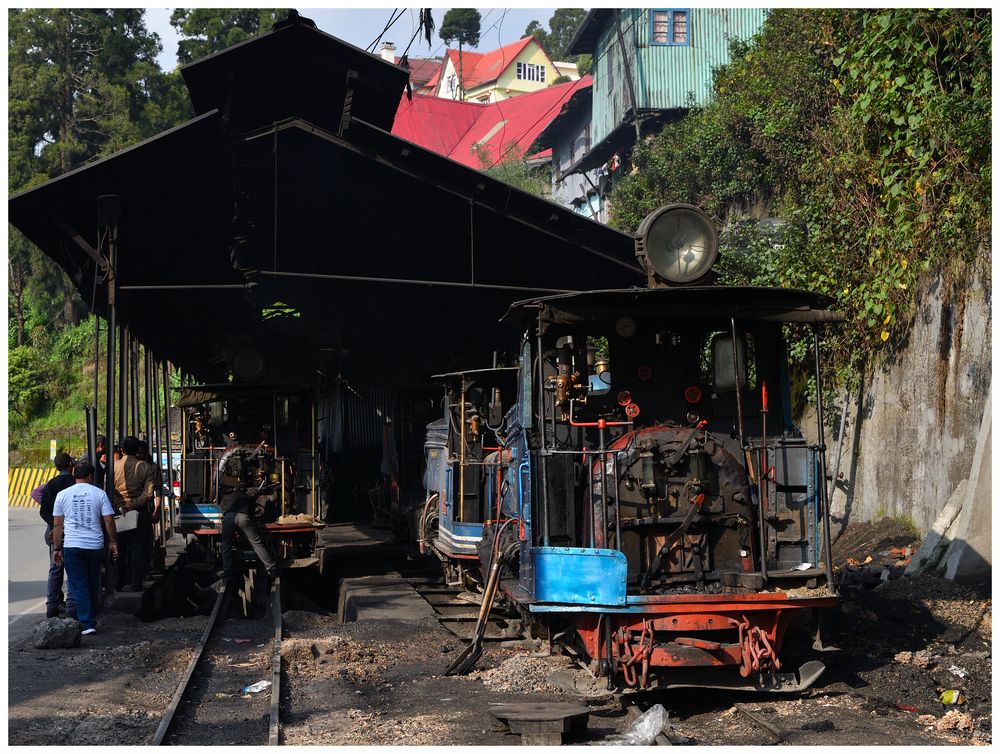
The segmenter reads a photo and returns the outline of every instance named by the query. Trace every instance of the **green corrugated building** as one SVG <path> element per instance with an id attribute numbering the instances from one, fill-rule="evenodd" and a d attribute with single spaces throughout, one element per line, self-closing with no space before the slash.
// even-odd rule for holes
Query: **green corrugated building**
<path id="1" fill-rule="evenodd" d="M 712 70 L 729 61 L 729 44 L 732 39 L 749 40 L 763 24 L 767 11 L 759 8 L 694 8 L 593 9 L 589 12 L 570 45 L 570 54 L 590 53 L 595 61 L 592 73 L 594 77 L 591 136 L 595 151 L 619 129 L 635 131 L 634 119 L 659 121 L 684 112 L 691 106 L 704 105 L 710 97 Z M 613 154 L 615 145 L 608 143 L 601 151 Z"/>

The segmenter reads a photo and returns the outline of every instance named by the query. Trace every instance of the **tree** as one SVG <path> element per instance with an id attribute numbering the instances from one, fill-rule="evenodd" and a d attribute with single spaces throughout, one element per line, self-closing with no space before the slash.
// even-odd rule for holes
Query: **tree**
<path id="1" fill-rule="evenodd" d="M 182 38 L 178 45 L 178 61 L 183 65 L 268 31 L 278 22 L 288 15 L 287 9 L 177 8 L 172 13 L 170 22 Z"/>
<path id="2" fill-rule="evenodd" d="M 532 20 L 526 27 L 522 37 L 534 36 L 538 43 L 548 52 L 550 47 L 549 38 L 549 34 L 538 20 Z"/>
<path id="3" fill-rule="evenodd" d="M 162 81 L 156 58 L 161 48 L 158 37 L 145 29 L 142 10 L 118 9 L 28 9 L 9 11 L 8 67 L 9 71 L 8 188 L 13 193 L 66 173 L 91 159 L 117 151 L 152 133 L 144 118 Z M 59 266 L 33 248 L 16 230 L 9 233 L 9 263 L 10 306 L 17 325 L 17 344 L 24 344 L 25 330 L 40 324 L 49 327 L 58 322 L 75 323 L 82 307 L 78 296 Z"/>
<path id="4" fill-rule="evenodd" d="M 564 60 L 569 54 L 569 46 L 576 32 L 586 16 L 587 11 L 581 8 L 560 8 L 555 10 L 549 21 L 548 47 L 546 51 L 554 60 Z"/>
<path id="5" fill-rule="evenodd" d="M 459 69 L 458 73 L 459 85 L 459 99 L 464 97 L 463 74 L 462 68 L 463 62 L 463 46 L 475 47 L 479 44 L 481 20 L 480 13 L 475 9 L 452 8 L 446 13 L 438 34 L 447 46 L 457 41 L 459 49 Z"/>
<path id="6" fill-rule="evenodd" d="M 553 60 L 566 60 L 572 62 L 576 62 L 581 75 L 589 72 L 591 65 L 591 55 L 570 56 L 569 51 L 569 45 L 586 16 L 587 10 L 580 8 L 560 8 L 555 10 L 548 23 L 549 32 L 536 20 L 532 20 L 526 28 L 523 36 L 533 35 Z"/>
<path id="7" fill-rule="evenodd" d="M 142 9 L 38 9 L 9 10 L 8 16 L 8 191 L 15 194 L 167 129 L 190 117 L 191 107 L 179 74 L 163 74 L 155 60 L 162 48 L 158 37 L 146 29 Z M 79 354 L 68 357 L 68 346 L 52 349 L 72 334 L 74 344 L 89 343 L 94 323 L 72 329 L 85 307 L 65 272 L 10 225 L 8 229 L 9 339 L 9 407 L 20 425 L 58 410 L 57 403 L 75 390 L 77 397 L 90 394 L 78 366 Z M 82 401 L 75 402 L 68 422 L 82 427 Z"/>

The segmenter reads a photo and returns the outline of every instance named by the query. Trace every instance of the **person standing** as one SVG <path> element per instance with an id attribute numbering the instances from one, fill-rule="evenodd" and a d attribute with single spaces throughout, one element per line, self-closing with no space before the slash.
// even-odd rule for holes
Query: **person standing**
<path id="1" fill-rule="evenodd" d="M 116 502 L 123 512 L 137 511 L 137 526 L 124 538 L 127 557 L 123 559 L 130 572 L 130 591 L 141 591 L 143 579 L 148 571 L 152 552 L 152 523 L 151 514 L 155 491 L 155 477 L 153 465 L 139 459 L 140 441 L 135 437 L 129 436 L 122 441 L 123 459 L 114 466 Z M 116 572 L 116 590 L 125 591 L 125 567 L 117 567 Z"/>
<path id="2" fill-rule="evenodd" d="M 106 438 L 103 436 L 98 436 L 96 440 L 95 455 L 97 462 L 94 468 L 94 484 L 103 490 L 104 487 L 104 481 L 106 473 Z"/>
<path id="3" fill-rule="evenodd" d="M 52 539 L 53 521 L 53 511 L 56 498 L 60 492 L 74 485 L 74 479 L 72 475 L 73 459 L 68 453 L 61 452 L 56 454 L 53 460 L 57 475 L 46 483 L 41 493 L 39 514 L 46 524 L 44 539 L 49 549 L 50 568 L 48 573 L 46 611 L 46 618 L 58 617 L 61 611 L 72 616 L 74 605 L 71 594 L 64 602 L 63 593 L 64 569 L 61 563 L 55 563 Z"/>
<path id="4" fill-rule="evenodd" d="M 75 484 L 57 494 L 53 511 L 53 536 L 54 558 L 60 565 L 65 564 L 69 591 L 76 605 L 76 613 L 84 635 L 96 633 L 95 613 L 99 598 L 101 565 L 104 559 L 103 550 L 106 533 L 112 557 L 117 559 L 118 552 L 113 508 L 105 492 L 93 485 L 94 469 L 89 461 L 79 461 L 73 470 Z"/>

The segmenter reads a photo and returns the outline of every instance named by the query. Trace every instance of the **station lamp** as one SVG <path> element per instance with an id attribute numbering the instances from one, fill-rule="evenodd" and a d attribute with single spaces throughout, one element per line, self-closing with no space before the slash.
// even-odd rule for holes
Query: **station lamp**
<path id="1" fill-rule="evenodd" d="M 647 271 L 649 287 L 654 288 L 698 284 L 707 278 L 718 256 L 718 239 L 716 231 L 708 216 L 696 206 L 683 203 L 676 203 L 661 207 L 645 217 L 635 236 L 636 255 Z"/>

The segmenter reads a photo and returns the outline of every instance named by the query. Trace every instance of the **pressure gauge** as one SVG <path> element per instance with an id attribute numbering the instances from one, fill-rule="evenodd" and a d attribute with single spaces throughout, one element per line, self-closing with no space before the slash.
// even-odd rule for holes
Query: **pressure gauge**
<path id="1" fill-rule="evenodd" d="M 636 237 L 636 253 L 647 269 L 651 283 L 686 285 L 698 283 L 708 275 L 718 255 L 718 241 L 715 229 L 707 215 L 697 207 L 687 204 L 671 204 L 654 211 L 642 221 Z"/>
<path id="2" fill-rule="evenodd" d="M 616 320 L 615 325 L 615 330 L 618 335 L 623 338 L 628 338 L 633 336 L 637 330 L 637 324 L 634 319 L 627 317 L 621 317 Z"/>

